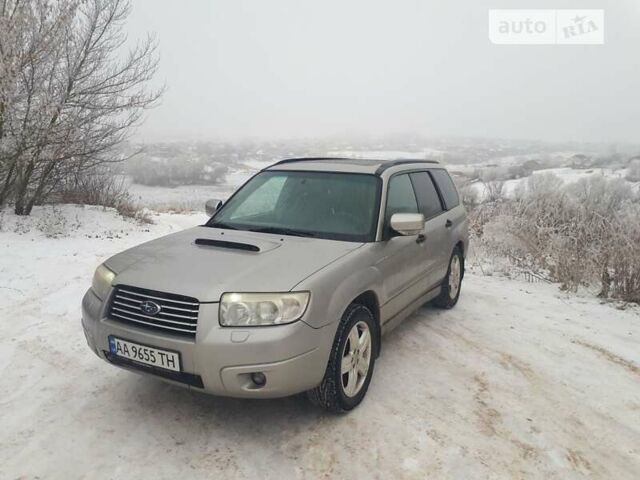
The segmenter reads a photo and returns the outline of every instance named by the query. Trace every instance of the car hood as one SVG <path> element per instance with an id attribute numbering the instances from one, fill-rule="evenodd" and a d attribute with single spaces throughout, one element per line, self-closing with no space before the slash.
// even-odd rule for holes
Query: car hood
<path id="1" fill-rule="evenodd" d="M 289 291 L 297 284 L 323 267 L 363 245 L 359 243 L 240 231 L 224 230 L 207 227 L 196 227 L 151 241 L 117 254 L 106 261 L 106 266 L 116 273 L 114 285 L 122 284 L 194 297 L 203 302 L 217 302 L 223 292 L 237 291 L 242 292 Z"/>

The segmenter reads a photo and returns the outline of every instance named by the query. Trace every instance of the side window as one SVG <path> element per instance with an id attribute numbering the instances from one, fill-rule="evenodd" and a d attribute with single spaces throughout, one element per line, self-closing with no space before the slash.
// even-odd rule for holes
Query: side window
<path id="1" fill-rule="evenodd" d="M 410 174 L 411 180 L 415 189 L 421 211 L 426 219 L 433 217 L 443 211 L 442 205 L 439 196 L 430 176 L 427 172 L 418 172 Z"/>
<path id="2" fill-rule="evenodd" d="M 396 213 L 418 213 L 418 207 L 413 187 L 408 174 L 403 174 L 392 177 L 389 183 L 385 215 L 385 222 L 388 223 L 392 215 Z"/>
<path id="3" fill-rule="evenodd" d="M 460 202 L 458 193 L 452 180 L 447 171 L 442 169 L 436 169 L 430 171 L 443 197 L 447 211 L 459 205 Z"/>

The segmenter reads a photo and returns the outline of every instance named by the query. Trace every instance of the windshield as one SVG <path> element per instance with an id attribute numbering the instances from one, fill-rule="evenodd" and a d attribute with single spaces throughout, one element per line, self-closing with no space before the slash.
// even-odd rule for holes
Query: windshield
<path id="1" fill-rule="evenodd" d="M 256 175 L 231 197 L 206 225 L 214 227 L 341 240 L 364 242 L 374 240 L 379 202 L 379 177 L 367 174 L 314 172 L 307 171 L 265 171 Z"/>

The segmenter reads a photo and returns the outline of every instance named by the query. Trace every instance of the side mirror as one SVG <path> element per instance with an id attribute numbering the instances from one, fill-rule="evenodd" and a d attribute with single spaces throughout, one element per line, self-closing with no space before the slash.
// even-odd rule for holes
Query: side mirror
<path id="1" fill-rule="evenodd" d="M 424 214 L 410 213 L 394 213 L 390 220 L 390 225 L 392 229 L 401 235 L 408 236 L 416 235 L 424 231 Z"/>
<path id="2" fill-rule="evenodd" d="M 207 215 L 209 216 L 213 216 L 222 205 L 222 201 L 217 199 L 210 199 L 206 201 L 205 206 L 205 210 Z"/>

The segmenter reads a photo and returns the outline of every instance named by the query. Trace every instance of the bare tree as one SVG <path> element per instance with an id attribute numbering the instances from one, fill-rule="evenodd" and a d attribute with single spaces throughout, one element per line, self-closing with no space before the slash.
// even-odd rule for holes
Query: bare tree
<path id="1" fill-rule="evenodd" d="M 3 0 L 0 3 L 0 173 L 3 181 L 0 190 L 0 203 L 4 202 L 11 189 L 16 176 L 18 158 L 27 148 L 25 143 L 27 131 L 30 126 L 27 119 L 33 109 L 37 108 L 34 98 L 22 87 L 27 83 L 35 83 L 34 71 L 27 68 L 39 59 L 46 58 L 48 48 L 56 43 L 56 35 L 60 33 L 60 20 L 65 18 L 62 11 L 54 11 L 38 1 L 26 2 Z"/>
<path id="2" fill-rule="evenodd" d="M 162 93 L 162 89 L 150 89 L 149 85 L 157 68 L 157 43 L 150 36 L 125 52 L 123 25 L 130 12 L 130 3 L 126 0 L 87 0 L 80 2 L 60 2 L 4 0 L 0 12 L 3 18 L 0 24 L 11 23 L 11 17 L 24 19 L 11 27 L 0 30 L 0 43 L 6 63 L 12 66 L 12 80 L 3 82 L 0 103 L 4 132 L 0 138 L 4 181 L 0 201 L 5 201 L 9 193 L 15 201 L 15 214 L 28 215 L 35 204 L 41 203 L 71 176 L 105 163 L 123 160 L 115 155 L 115 148 L 124 141 L 141 119 L 144 110 L 154 105 Z M 14 46 L 22 38 L 22 46 Z"/>

